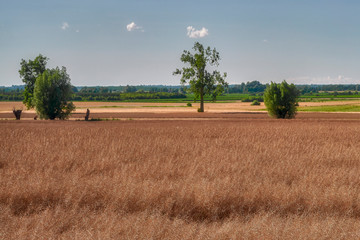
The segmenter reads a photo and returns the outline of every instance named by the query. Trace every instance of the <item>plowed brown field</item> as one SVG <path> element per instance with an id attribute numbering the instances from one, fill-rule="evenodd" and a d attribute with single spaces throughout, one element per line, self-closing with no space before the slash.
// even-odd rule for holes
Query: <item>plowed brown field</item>
<path id="1" fill-rule="evenodd" d="M 221 239 L 360 239 L 360 114 L 325 114 L 301 113 L 293 120 L 271 120 L 265 113 L 213 112 L 203 113 L 157 113 L 145 112 L 123 113 L 114 116 L 124 120 L 91 122 L 79 121 L 5 121 L 0 121 L 0 239 Z"/>

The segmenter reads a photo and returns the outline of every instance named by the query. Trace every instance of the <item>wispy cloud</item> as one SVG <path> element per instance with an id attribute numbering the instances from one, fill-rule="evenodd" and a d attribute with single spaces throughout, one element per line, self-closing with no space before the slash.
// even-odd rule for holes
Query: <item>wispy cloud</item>
<path id="1" fill-rule="evenodd" d="M 188 26 L 187 29 L 187 36 L 190 38 L 202 38 L 208 35 L 209 34 L 208 29 L 207 30 L 204 26 L 201 30 L 197 30 L 192 26 Z"/>
<path id="2" fill-rule="evenodd" d="M 140 26 L 139 26 L 133 22 L 132 22 L 126 26 L 127 30 L 127 31 L 131 32 L 129 31 L 141 30 L 139 31 L 144 32 L 143 28 Z"/>
<path id="3" fill-rule="evenodd" d="M 62 26 L 61 27 L 62 30 L 65 30 L 69 28 L 69 24 L 67 22 L 63 22 Z"/>
<path id="4" fill-rule="evenodd" d="M 266 39 L 263 40 L 264 43 L 268 43 L 269 41 Z"/>

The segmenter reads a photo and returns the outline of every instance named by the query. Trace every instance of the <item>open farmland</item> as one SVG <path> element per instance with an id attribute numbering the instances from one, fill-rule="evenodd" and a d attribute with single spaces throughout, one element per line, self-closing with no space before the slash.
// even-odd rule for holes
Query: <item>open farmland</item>
<path id="1" fill-rule="evenodd" d="M 160 103 L 138 102 L 74 102 L 76 109 L 69 118 L 75 120 L 84 119 L 87 107 L 90 111 L 90 118 L 103 119 L 120 119 L 124 120 L 130 118 L 138 119 L 159 118 L 187 118 L 190 116 L 197 118 L 203 118 L 211 115 L 218 118 L 228 117 L 232 114 L 240 114 L 245 112 L 250 113 L 260 112 L 266 114 L 264 103 L 259 106 L 253 106 L 248 102 L 234 101 L 236 102 L 210 103 L 205 103 L 205 110 L 206 114 L 196 114 L 199 107 L 199 103 L 192 103 L 192 107 L 187 107 L 185 103 Z M 345 101 L 304 102 L 299 102 L 299 112 L 332 112 L 335 114 L 341 112 L 360 112 L 360 102 L 357 100 L 347 100 Z M 36 114 L 34 110 L 26 110 L 25 106 L 20 102 L 0 102 L 0 120 L 15 118 L 12 112 L 12 108 L 23 109 L 22 119 L 32 120 Z M 322 118 L 327 115 L 319 114 Z"/>
<path id="2" fill-rule="evenodd" d="M 296 120 L 273 120 L 263 113 L 245 114 L 205 113 L 202 120 L 197 113 L 186 113 L 187 117 L 198 121 L 180 121 L 169 113 L 166 120 L 137 120 L 89 122 L 79 121 L 0 121 L 1 145 L 0 168 L 0 239 L 49 239 L 53 238 L 76 239 L 229 239 L 360 239 L 360 114 L 342 114 L 300 113 Z"/>

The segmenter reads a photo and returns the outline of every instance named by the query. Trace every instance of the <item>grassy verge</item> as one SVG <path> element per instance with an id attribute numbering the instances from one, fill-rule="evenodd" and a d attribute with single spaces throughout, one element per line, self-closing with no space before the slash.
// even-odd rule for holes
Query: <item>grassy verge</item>
<path id="1" fill-rule="evenodd" d="M 347 104 L 345 105 L 341 105 L 325 106 L 321 106 L 303 107 L 299 107 L 298 110 L 300 112 L 360 112 L 360 105 L 357 105 Z"/>

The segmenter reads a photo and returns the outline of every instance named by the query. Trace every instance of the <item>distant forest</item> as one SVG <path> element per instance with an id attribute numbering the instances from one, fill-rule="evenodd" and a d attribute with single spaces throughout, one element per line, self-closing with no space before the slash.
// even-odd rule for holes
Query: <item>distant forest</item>
<path id="1" fill-rule="evenodd" d="M 128 86 L 95 86 L 91 87 L 85 86 L 73 86 L 73 94 L 71 100 L 74 101 L 120 101 L 148 99 L 171 99 L 186 98 L 187 86 L 146 85 Z M 309 95 L 325 92 L 331 92 L 336 95 L 339 92 L 346 92 L 347 95 L 358 95 L 358 84 L 325 84 L 323 85 L 295 85 L 300 91 L 302 95 Z M 235 84 L 230 84 L 226 90 L 225 94 L 231 94 L 235 93 L 239 94 L 262 95 L 268 84 L 263 84 L 258 81 L 252 81 L 247 83 Z M 0 87 L 0 101 L 22 101 L 23 97 L 24 85 L 14 85 L 10 87 Z"/>

